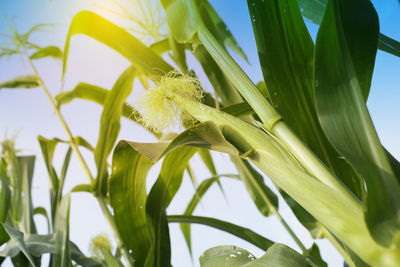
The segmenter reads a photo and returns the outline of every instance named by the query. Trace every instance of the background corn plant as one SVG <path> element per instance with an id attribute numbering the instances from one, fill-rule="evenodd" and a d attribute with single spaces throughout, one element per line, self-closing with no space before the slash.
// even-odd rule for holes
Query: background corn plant
<path id="1" fill-rule="evenodd" d="M 1 84 L 2 88 L 43 88 L 67 134 L 68 140 L 38 138 L 50 179 L 51 216 L 48 239 L 36 234 L 32 220 L 33 213 L 29 198 L 29 178 L 23 178 L 21 173 L 29 173 L 18 161 L 12 145 L 4 146 L 4 169 L 2 183 L 4 240 L 11 238 L 1 256 L 12 256 L 14 264 L 39 264 L 42 253 L 52 253 L 50 264 L 69 267 L 71 261 L 84 266 L 92 264 L 139 266 L 169 266 L 171 258 L 169 223 L 180 223 L 187 243 L 191 247 L 190 223 L 204 224 L 233 234 L 266 251 L 265 255 L 257 259 L 244 249 L 228 246 L 216 247 L 206 251 L 199 259 L 202 266 L 235 266 L 264 264 L 268 266 L 325 266 L 316 245 L 306 248 L 280 214 L 277 196 L 265 183 L 255 165 L 271 179 L 300 222 L 308 229 L 314 238 L 327 238 L 342 255 L 349 266 L 395 266 L 399 264 L 398 247 L 399 163 L 380 143 L 365 105 L 368 96 L 377 47 L 399 57 L 399 43 L 379 32 L 379 22 L 370 1 L 253 1 L 247 1 L 265 81 L 255 86 L 228 53 L 227 48 L 246 60 L 246 56 L 214 9 L 206 0 L 188 1 L 137 2 L 143 18 L 130 16 L 125 7 L 120 7 L 123 14 L 141 29 L 135 36 L 146 35 L 142 41 L 127 31 L 93 12 L 85 11 L 79 13 L 72 19 L 64 49 L 52 46 L 41 47 L 30 42 L 28 36 L 43 25 L 36 26 L 23 35 L 13 30 L 10 42 L 2 50 L 4 55 L 18 54 L 26 58 L 32 70 L 28 76 L 21 76 Z M 213 87 L 213 92 L 204 92 L 201 104 L 175 92 L 167 97 L 199 121 L 194 124 L 184 124 L 187 130 L 179 134 L 162 135 L 157 131 L 149 129 L 160 141 L 156 143 L 139 143 L 137 139 L 117 142 L 122 115 L 136 123 L 143 124 L 142 114 L 124 101 L 131 94 L 134 77 L 150 92 L 154 83 L 167 86 L 174 82 L 189 87 L 182 77 L 197 77 L 186 61 L 186 51 L 191 51 L 202 67 Z M 110 90 L 82 82 L 71 90 L 62 92 L 53 98 L 35 67 L 34 60 L 49 56 L 62 60 L 64 79 L 73 38 L 76 34 L 84 34 L 108 46 L 129 60 L 131 64 L 120 76 Z M 300 248 L 302 255 L 287 246 L 275 243 L 248 229 L 215 218 L 191 216 L 201 197 L 213 183 L 221 185 L 220 176 L 241 180 L 262 215 L 275 215 Z M 118 248 L 114 256 L 107 239 L 100 237 L 94 240 L 93 251 L 98 261 L 79 262 L 76 258 L 76 247 L 69 242 L 68 232 L 69 194 L 63 195 L 63 186 L 68 163 L 73 151 L 90 183 L 76 186 L 71 192 L 91 192 L 99 204 L 113 232 Z M 78 98 L 93 101 L 103 106 L 98 141 L 93 147 L 82 138 L 73 136 L 59 108 Z M 182 215 L 167 215 L 167 208 L 180 187 L 185 169 L 198 189 Z M 239 175 L 217 173 L 214 160 L 208 149 L 228 153 Z M 213 176 L 198 184 L 188 161 L 195 155 L 199 155 Z M 54 168 L 52 159 L 56 145 L 61 142 L 70 144 L 60 174 Z M 146 189 L 149 169 L 163 157 L 163 162 L 155 184 Z M 83 146 L 93 152 L 96 170 L 91 172 L 78 147 Z M 316 42 L 312 41 L 301 15 L 320 26 Z M 166 21 L 159 23 L 156 18 L 162 7 L 166 13 Z M 161 77 L 172 71 L 180 71 L 166 80 Z M 168 63 L 160 56 L 168 52 L 172 62 Z M 41 244 L 29 244 L 32 238 L 41 239 Z M 37 213 L 47 214 L 43 208 L 38 208 Z M 112 154 L 111 167 L 107 160 Z"/>

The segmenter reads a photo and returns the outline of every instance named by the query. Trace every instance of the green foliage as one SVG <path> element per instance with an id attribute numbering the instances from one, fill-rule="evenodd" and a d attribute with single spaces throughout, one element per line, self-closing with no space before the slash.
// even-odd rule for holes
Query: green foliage
<path id="1" fill-rule="evenodd" d="M 36 25 L 23 35 L 11 28 L 10 44 L 0 46 L 0 56 L 21 55 L 30 63 L 34 75 L 25 75 L 0 83 L 0 89 L 42 88 L 53 105 L 55 112 L 66 131 L 68 139 L 38 137 L 50 183 L 50 211 L 33 205 L 31 194 L 35 156 L 20 156 L 12 140 L 3 140 L 0 167 L 0 245 L 6 244 L 0 254 L 0 263 L 8 256 L 16 266 L 40 266 L 42 254 L 51 253 L 50 266 L 134 266 L 159 267 L 171 265 L 171 247 L 169 223 L 180 223 L 188 248 L 192 251 L 190 224 L 200 224 L 230 233 L 266 251 L 258 260 L 248 251 L 232 246 L 220 246 L 209 249 L 199 258 L 202 267 L 223 266 L 326 266 L 315 243 L 308 250 L 280 214 L 278 193 L 314 238 L 328 238 L 351 267 L 376 266 L 398 266 L 400 188 L 399 183 L 400 163 L 381 145 L 366 107 L 377 49 L 399 56 L 399 42 L 379 33 L 378 16 L 369 0 L 297 0 L 247 0 L 264 80 L 255 85 L 229 54 L 228 49 L 247 61 L 246 56 L 220 16 L 207 0 L 161 0 L 161 5 L 155 7 L 149 2 L 137 1 L 141 15 L 136 17 L 123 10 L 131 21 L 140 26 L 143 39 L 139 40 L 126 30 L 90 11 L 80 11 L 72 20 L 63 51 L 55 46 L 41 47 L 29 41 L 29 36 L 45 25 Z M 123 72 L 110 90 L 82 82 L 70 91 L 61 92 L 53 99 L 33 62 L 48 57 L 63 60 L 62 78 L 66 73 L 72 36 L 83 34 L 105 45 L 130 61 L 132 65 Z M 214 218 L 192 215 L 202 198 L 215 182 L 222 188 L 223 177 L 235 178 L 242 183 L 262 216 L 276 216 L 304 254 L 268 239 L 247 228 Z M 96 198 L 110 226 L 117 244 L 115 251 L 104 236 L 93 238 L 91 248 L 94 259 L 87 258 L 70 239 L 69 230 L 70 200 L 74 192 L 86 192 Z M 64 120 L 60 107 L 76 99 L 90 100 L 102 106 L 99 134 L 95 148 L 83 137 L 75 137 Z M 142 126 L 158 138 L 159 142 L 147 143 L 118 140 L 123 116 Z M 196 190 L 182 215 L 168 215 L 168 207 L 180 188 L 187 170 Z M 141 113 L 126 102 L 132 91 L 135 78 L 139 78 L 148 96 L 158 97 L 150 108 L 151 116 Z M 70 160 L 74 152 L 90 183 L 77 185 L 69 192 L 63 192 Z M 172 115 L 189 118 L 182 133 L 162 133 L 149 128 L 149 118 L 183 119 Z M 216 172 L 218 163 L 209 150 L 228 154 L 239 174 L 223 174 Z M 202 68 L 212 86 L 213 95 L 203 89 L 186 57 L 189 50 Z M 189 160 L 197 153 L 212 176 L 198 182 Z M 38 235 L 33 217 L 38 213 L 47 219 L 48 235 Z M 79 148 L 84 146 L 94 157 L 97 172 L 93 176 Z M 312 40 L 303 20 L 303 16 L 320 26 L 315 45 Z M 61 170 L 56 170 L 54 161 L 57 145 L 67 147 Z M 148 189 L 149 171 L 160 160 L 162 164 L 155 183 Z M 272 191 L 259 171 L 268 176 L 279 191 Z M 163 58 L 167 53 L 182 73 L 180 74 Z M 165 9 L 167 25 L 156 15 L 161 8 Z M 146 47 L 146 36 L 158 41 Z M 168 34 L 161 34 L 161 25 L 170 30 Z M 150 88 L 154 83 L 158 91 Z M 108 160 L 112 153 L 112 165 Z"/>

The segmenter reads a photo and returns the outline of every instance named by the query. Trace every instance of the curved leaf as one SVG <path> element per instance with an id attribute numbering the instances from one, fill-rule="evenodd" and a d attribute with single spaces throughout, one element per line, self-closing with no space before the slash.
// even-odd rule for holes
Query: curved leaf
<path id="1" fill-rule="evenodd" d="M 217 219 L 208 217 L 195 216 L 183 215 L 171 215 L 167 217 L 169 223 L 194 224 L 200 224 L 209 226 L 229 233 L 242 239 L 247 241 L 263 250 L 267 249 L 275 243 L 269 240 L 247 228 L 242 227 L 234 224 Z"/>
<path id="2" fill-rule="evenodd" d="M 301 9 L 303 16 L 310 20 L 314 23 L 318 25 L 321 23 L 323 16 L 328 0 L 297 0 Z M 379 39 L 378 48 L 381 50 L 396 56 L 400 57 L 400 42 L 397 41 L 381 33 L 380 32 Z"/>
<path id="3" fill-rule="evenodd" d="M 373 125 L 366 106 L 365 101 L 368 94 L 378 41 L 379 27 L 377 14 L 369 1 L 359 0 L 339 1 L 329 1 L 317 38 L 315 54 L 315 98 L 318 115 L 323 129 L 332 144 L 357 171 L 365 180 L 368 193 L 366 202 L 367 210 L 365 216 L 367 224 L 372 236 L 382 245 L 389 246 L 399 229 L 397 214 L 400 207 L 400 189 Z"/>
<path id="4" fill-rule="evenodd" d="M 217 39 L 219 40 L 221 44 L 230 49 L 239 56 L 248 62 L 247 56 L 238 44 L 236 40 L 230 31 L 227 26 L 209 2 L 208 0 L 197 0 L 197 5 L 202 18 L 206 25 Z"/>
<path id="5" fill-rule="evenodd" d="M 342 181 L 351 191 L 361 199 L 364 193 L 364 187 L 362 182 L 346 161 L 340 158 L 338 154 L 328 140 L 321 127 L 315 110 L 312 78 L 313 74 L 313 61 L 314 45 L 301 15 L 296 1 L 288 0 L 279 1 L 275 0 L 268 1 L 256 0 L 247 0 L 256 40 L 261 65 L 269 96 L 271 102 L 283 117 L 285 121 L 301 139 Z"/>
<path id="6" fill-rule="evenodd" d="M 173 70 L 173 68 L 154 52 L 122 28 L 114 24 L 94 13 L 89 11 L 82 11 L 75 15 L 71 23 L 65 45 L 63 59 L 63 75 L 65 74 L 67 61 L 69 53 L 70 40 L 73 35 L 80 34 L 84 34 L 108 46 L 118 52 L 129 60 L 138 70 L 142 70 L 149 75 L 163 75 Z"/>
<path id="7" fill-rule="evenodd" d="M 39 80 L 40 80 L 38 76 L 34 75 L 22 75 L 24 76 L 19 76 L 7 81 L 1 82 L 0 85 L 0 89 L 7 88 L 14 89 L 23 88 L 21 89 L 26 89 L 35 88 L 40 86 Z"/>
<path id="8" fill-rule="evenodd" d="M 132 250 L 132 257 L 139 266 L 143 266 L 146 256 L 151 245 L 151 237 L 148 231 L 145 208 L 147 196 L 146 189 L 146 180 L 148 172 L 153 163 L 139 153 L 134 149 L 126 141 L 120 141 L 114 150 L 112 164 L 112 173 L 109 182 L 109 189 L 110 203 L 113 208 L 115 221 L 123 242 L 127 248 Z"/>
<path id="9" fill-rule="evenodd" d="M 98 104 L 103 105 L 105 104 L 105 100 L 107 97 L 110 91 L 101 87 L 85 83 L 79 83 L 73 90 L 65 92 L 60 93 L 55 97 L 59 106 L 63 105 L 68 103 L 75 99 L 83 99 L 87 100 L 92 101 Z M 122 115 L 133 122 L 140 123 L 141 115 L 135 108 L 125 102 L 122 108 Z M 150 129 L 146 129 L 151 132 L 156 136 L 159 137 L 159 134 L 154 132 Z"/>
<path id="10" fill-rule="evenodd" d="M 133 83 L 136 71 L 135 67 L 131 66 L 122 73 L 110 92 L 106 97 L 100 123 L 99 137 L 94 153 L 97 170 L 96 189 L 99 194 L 107 195 L 107 159 L 114 146 L 118 136 L 120 128 L 120 121 L 122 113 L 122 108 L 126 99 L 132 91 Z"/>
<path id="11" fill-rule="evenodd" d="M 50 234 L 51 224 L 50 219 L 46 210 L 44 207 L 38 206 L 40 207 L 36 207 L 33 212 L 33 215 L 41 215 L 46 219 L 47 223 L 48 234 L 49 232 Z"/>
<path id="12" fill-rule="evenodd" d="M 227 142 L 214 123 L 206 122 L 197 125 L 185 131 L 171 141 L 162 141 L 148 144 L 120 141 L 115 149 L 113 154 L 112 173 L 109 184 L 110 203 L 114 210 L 114 215 L 118 230 L 127 248 L 132 250 L 132 255 L 139 266 L 143 265 L 150 250 L 156 254 L 156 247 L 151 247 L 153 241 L 149 229 L 145 207 L 152 216 L 154 225 L 158 225 L 156 231 L 160 230 L 159 226 L 165 227 L 164 211 L 180 184 L 180 172 L 194 150 L 181 146 L 191 146 L 238 153 L 236 149 Z M 147 174 L 151 166 L 167 154 L 166 160 L 173 162 L 172 166 L 177 168 L 170 170 L 166 164 L 156 184 L 151 191 L 152 198 L 147 204 L 146 183 Z M 183 153 L 174 152 L 170 157 L 168 153 L 177 149 Z M 173 182 L 169 189 L 164 185 Z M 178 164 L 177 160 L 181 160 L 183 164 Z M 159 232 L 157 234 L 168 234 Z"/>
<path id="13" fill-rule="evenodd" d="M 150 217 L 153 228 L 154 240 L 152 244 L 151 253 L 147 256 L 154 261 L 154 266 L 162 267 L 170 265 L 171 255 L 169 231 L 166 213 L 166 209 L 180 187 L 183 177 L 184 170 L 185 170 L 191 157 L 196 153 L 196 149 L 189 147 L 180 147 L 167 154 L 163 162 L 159 177 L 149 193 L 146 205 L 146 212 Z"/>
<path id="14" fill-rule="evenodd" d="M 56 46 L 48 46 L 39 49 L 28 58 L 33 59 L 40 59 L 46 57 L 52 57 L 56 59 L 62 59 L 62 52 L 60 48 Z"/>

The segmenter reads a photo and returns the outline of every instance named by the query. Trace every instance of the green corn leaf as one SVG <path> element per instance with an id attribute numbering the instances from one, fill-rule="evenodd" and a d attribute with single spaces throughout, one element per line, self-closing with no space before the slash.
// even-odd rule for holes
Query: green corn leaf
<path id="1" fill-rule="evenodd" d="M 318 245 L 316 243 L 312 243 L 314 244 L 304 253 L 303 252 L 303 256 L 307 257 L 308 259 L 318 266 L 323 267 L 328 267 L 327 263 L 322 259 L 320 253 Z"/>
<path id="2" fill-rule="evenodd" d="M 0 176 L 0 223 L 4 223 L 7 216 L 11 201 L 11 192 L 9 186 L 9 185 L 6 179 Z"/>
<path id="3" fill-rule="evenodd" d="M 169 229 L 166 214 L 166 209 L 180 187 L 183 177 L 184 170 L 185 170 L 191 157 L 196 153 L 196 149 L 188 147 L 180 147 L 167 154 L 164 160 L 160 173 L 156 182 L 150 192 L 146 204 L 146 212 L 149 216 L 154 230 L 154 239 L 151 251 L 148 256 L 153 260 L 153 266 L 161 267 L 170 265 L 171 255 Z"/>
<path id="4" fill-rule="evenodd" d="M 20 223 L 23 212 L 23 196 L 22 198 L 23 186 L 24 180 L 19 158 L 17 157 L 16 152 L 14 146 L 14 142 L 11 140 L 6 140 L 2 142 L 2 152 L 3 156 L 2 160 L 6 161 L 4 166 L 8 168 L 4 171 L 6 172 L 6 176 L 10 185 L 11 193 L 12 219 L 14 223 Z"/>
<path id="5" fill-rule="evenodd" d="M 206 25 L 217 39 L 219 40 L 221 44 L 230 49 L 239 56 L 248 62 L 247 56 L 238 44 L 236 40 L 224 22 L 209 2 L 208 0 L 196 0 L 197 5 L 200 13 L 203 20 Z"/>
<path id="6" fill-rule="evenodd" d="M 136 68 L 132 66 L 125 70 L 119 78 L 106 98 L 104 103 L 104 107 L 101 118 L 99 136 L 97 144 L 94 153 L 95 160 L 97 167 L 97 171 L 96 188 L 97 192 L 106 195 L 107 193 L 107 159 L 113 148 L 118 136 L 120 128 L 120 122 L 122 113 L 122 109 L 125 101 L 132 91 Z"/>
<path id="7" fill-rule="evenodd" d="M 58 139 L 48 139 L 44 137 L 39 135 L 38 139 L 41 149 L 45 163 L 50 179 L 51 183 L 51 189 L 55 191 L 56 190 L 58 189 L 58 176 L 52 164 L 54 155 L 55 149 L 58 143 Z"/>
<path id="8" fill-rule="evenodd" d="M 62 194 L 64 185 L 66 177 L 67 172 L 69 165 L 72 153 L 73 152 L 72 147 L 69 147 L 66 153 L 61 171 L 60 176 L 58 192 L 59 192 L 58 198 L 60 201 Z"/>
<path id="9" fill-rule="evenodd" d="M 181 43 L 190 43 L 199 44 L 196 34 L 202 24 L 203 24 L 201 16 L 197 9 L 196 4 L 194 0 L 160 0 L 166 13 L 168 25 L 171 32 L 176 40 Z"/>
<path id="10" fill-rule="evenodd" d="M 103 105 L 107 96 L 109 92 L 109 90 L 93 85 L 80 82 L 73 90 L 59 93 L 55 98 L 59 106 L 69 103 L 73 100 L 76 99 L 80 99 L 89 100 L 99 104 Z"/>
<path id="11" fill-rule="evenodd" d="M 314 23 L 318 25 L 321 23 L 323 16 L 328 0 L 298 0 L 299 5 L 302 11 L 302 15 Z M 397 41 L 381 33 L 380 32 L 379 39 L 378 48 L 381 50 L 396 56 L 400 57 L 400 42 Z"/>
<path id="12" fill-rule="evenodd" d="M 133 36 L 123 29 L 94 13 L 89 11 L 80 11 L 72 20 L 65 45 L 63 57 L 63 75 L 65 74 L 67 61 L 69 53 L 70 41 L 72 36 L 78 34 L 84 34 L 108 46 L 118 52 L 129 60 L 137 69 L 142 71 L 149 75 L 163 75 L 173 70 L 174 69 L 152 50 L 143 44 Z"/>
<path id="13" fill-rule="evenodd" d="M 28 260 L 31 265 L 35 267 L 38 266 L 35 260 L 31 254 L 30 254 L 24 241 L 24 234 L 21 232 L 6 224 L 2 223 L 2 225 L 12 241 L 17 245 L 19 249 Z M 8 255 L 0 255 L 4 257 Z"/>
<path id="14" fill-rule="evenodd" d="M 283 190 L 279 190 L 281 195 L 292 211 L 298 220 L 310 233 L 314 239 L 322 238 L 321 225 L 311 214 L 300 205 L 284 191 Z"/>
<path id="15" fill-rule="evenodd" d="M 48 234 L 49 233 L 50 233 L 51 226 L 51 222 L 46 209 L 44 207 L 38 206 L 40 207 L 35 207 L 34 212 L 33 210 L 33 215 L 41 215 L 46 219 L 47 223 Z"/>
<path id="16" fill-rule="evenodd" d="M 269 240 L 247 228 L 242 227 L 234 224 L 217 219 L 208 217 L 195 216 L 185 215 L 171 215 L 167 217 L 169 223 L 181 223 L 182 225 L 187 224 L 199 224 L 208 226 L 219 230 L 224 231 L 240 238 L 247 241 L 263 250 L 267 249 L 275 243 Z"/>
<path id="17" fill-rule="evenodd" d="M 369 89 L 378 41 L 379 27 L 377 14 L 369 1 L 356 0 L 352 1 L 329 1 L 326 12 L 318 33 L 315 52 L 315 99 L 318 115 L 323 129 L 330 141 L 346 160 L 350 162 L 360 175 L 365 179 L 368 195 L 366 202 L 367 209 L 365 219 L 372 236 L 382 245 L 389 246 L 399 229 L 397 215 L 400 205 L 400 188 L 389 163 L 384 150 L 381 145 L 368 112 L 365 102 Z"/>
<path id="18" fill-rule="evenodd" d="M 396 176 L 398 182 L 400 183 L 400 163 L 390 152 L 385 149 L 386 154 L 393 171 Z"/>
<path id="19" fill-rule="evenodd" d="M 59 106 L 69 103 L 75 99 L 82 99 L 92 101 L 103 106 L 110 91 L 101 87 L 85 83 L 79 83 L 73 90 L 65 92 L 60 93 L 55 97 Z M 134 122 L 139 123 L 141 118 L 141 114 L 135 109 L 130 105 L 124 102 L 122 109 L 122 115 L 128 119 Z M 150 131 L 157 136 L 160 134 Z"/>
<path id="20" fill-rule="evenodd" d="M 26 235 L 23 240 L 28 252 L 35 257 L 39 257 L 46 253 L 56 254 L 56 234 L 48 235 L 40 235 L 34 234 L 32 235 Z M 81 266 L 86 267 L 100 267 L 105 266 L 100 263 L 90 258 L 86 257 L 74 243 L 70 242 L 71 256 L 74 261 Z M 5 250 L 0 251 L 0 257 L 15 257 L 21 250 L 18 243 L 14 242 L 9 242 L 4 249 Z"/>
<path id="21" fill-rule="evenodd" d="M 167 38 L 154 43 L 150 45 L 150 49 L 152 49 L 156 54 L 161 55 L 166 52 L 170 51 L 169 39 Z"/>
<path id="22" fill-rule="evenodd" d="M 379 39 L 378 48 L 381 50 L 396 56 L 400 57 L 400 42 L 389 37 L 381 33 L 380 32 Z"/>
<path id="23" fill-rule="evenodd" d="M 319 123 L 314 104 L 313 87 L 312 79 L 313 75 L 313 59 L 314 45 L 302 18 L 296 2 L 287 0 L 281 1 L 274 1 L 248 0 L 248 4 L 258 49 L 260 62 L 266 83 L 270 101 L 280 113 L 286 122 L 295 132 L 311 149 L 343 182 L 355 195 L 362 199 L 364 193 L 363 184 L 361 180 L 335 150 L 326 137 Z"/>
<path id="24" fill-rule="evenodd" d="M 262 215 L 267 216 L 275 213 L 278 209 L 278 199 L 276 195 L 272 191 L 264 182 L 264 178 L 247 162 L 237 157 L 231 157 L 232 161 L 235 165 L 239 173 L 239 177 L 245 185 L 248 192 L 256 206 Z"/>
<path id="25" fill-rule="evenodd" d="M 208 78 L 214 89 L 217 96 L 221 98 L 222 102 L 226 105 L 230 105 L 235 104 L 243 101 L 240 95 L 230 82 L 226 77 L 218 65 L 215 61 L 203 46 L 200 46 L 192 52 L 201 65 Z"/>
<path id="26" fill-rule="evenodd" d="M 264 255 L 257 259 L 252 254 L 245 250 L 234 246 L 219 246 L 206 250 L 200 257 L 200 267 L 211 267 L 226 266 L 237 267 L 241 266 L 252 267 L 259 267 L 263 266 L 268 267 L 273 267 L 277 266 L 282 267 L 316 267 L 319 265 L 316 265 L 306 258 L 292 249 L 282 244 L 276 243 L 268 249 Z"/>
<path id="27" fill-rule="evenodd" d="M 22 224 L 22 229 L 24 233 L 28 234 L 36 233 L 36 227 L 33 218 L 34 210 L 32 200 L 32 194 L 31 196 L 32 186 L 33 175 L 35 160 L 35 156 L 18 156 L 19 164 L 21 169 L 22 187 L 22 218 L 21 216 Z"/>
<path id="28" fill-rule="evenodd" d="M 7 180 L 1 176 L 0 177 L 0 223 L 4 223 L 7 217 L 8 212 L 9 212 L 11 201 L 11 192 Z M 0 246 L 9 240 L 9 237 L 5 230 L 4 230 L 3 226 L 0 225 Z"/>
<path id="29" fill-rule="evenodd" d="M 36 59 L 40 59 L 46 57 L 51 57 L 57 59 L 62 59 L 62 52 L 60 48 L 56 46 L 48 46 L 39 49 L 30 56 L 29 58 L 33 60 Z"/>
<path id="30" fill-rule="evenodd" d="M 143 266 L 146 256 L 151 245 L 151 237 L 148 231 L 145 208 L 147 196 L 146 189 L 146 179 L 149 169 L 154 164 L 130 146 L 128 142 L 120 141 L 114 150 L 112 164 L 112 173 L 109 182 L 109 189 L 110 203 L 113 208 L 115 221 L 124 244 L 127 248 L 132 250 L 132 257 L 139 266 Z"/>
<path id="31" fill-rule="evenodd" d="M 71 254 L 69 236 L 69 224 L 70 202 L 70 194 L 66 194 L 61 200 L 58 205 L 55 219 L 55 223 L 56 245 L 55 243 L 56 256 L 55 267 L 71 267 Z"/>
<path id="32" fill-rule="evenodd" d="M 70 191 L 73 192 L 85 192 L 92 193 L 93 191 L 93 185 L 89 184 L 81 184 L 74 186 L 72 190 Z"/>
<path id="33" fill-rule="evenodd" d="M 128 249 L 132 249 L 132 257 L 139 266 L 143 265 L 150 250 L 155 254 L 155 247 L 151 248 L 152 240 L 148 227 L 146 211 L 147 204 L 146 181 L 147 174 L 151 166 L 165 155 L 174 150 L 186 145 L 202 148 L 213 149 L 237 154 L 236 149 L 226 141 L 214 124 L 210 122 L 206 122 L 197 125 L 187 130 L 171 141 L 161 141 L 158 143 L 137 143 L 125 141 L 120 141 L 114 150 L 112 164 L 112 173 L 109 182 L 109 193 L 111 206 L 113 207 L 116 224 L 124 243 Z M 164 195 L 162 205 L 167 205 L 173 193 L 168 193 L 168 197 Z M 154 204 L 149 204 L 149 209 L 160 205 L 158 202 L 153 200 Z M 158 195 L 157 191 L 153 191 L 153 198 L 156 200 Z M 171 190 L 176 190 L 177 185 L 175 183 L 175 187 L 171 187 Z M 157 188 L 163 188 L 160 184 Z"/>
<path id="34" fill-rule="evenodd" d="M 215 165 L 211 156 L 211 154 L 208 150 L 204 149 L 199 149 L 198 153 L 200 156 L 203 162 L 204 163 L 211 174 L 212 175 L 217 175 L 217 173 Z"/>
<path id="35" fill-rule="evenodd" d="M 39 80 L 40 80 L 38 76 L 34 75 L 23 75 L 14 78 L 10 80 L 6 81 L 0 83 L 0 90 L 4 88 L 17 89 L 28 89 L 35 88 L 40 86 Z"/>
<path id="36" fill-rule="evenodd" d="M 52 218 L 54 218 L 55 210 L 56 206 L 55 202 L 57 202 L 61 199 L 61 195 L 64 184 L 67 171 L 72 153 L 71 146 L 67 151 L 64 160 L 60 175 L 59 177 L 52 163 L 55 149 L 58 143 L 64 143 L 69 144 L 69 142 L 58 138 L 48 139 L 42 136 L 38 136 L 38 140 L 40 145 L 47 170 L 50 178 L 51 184 L 50 188 L 52 197 L 54 205 L 52 203 Z M 79 136 L 74 138 L 75 144 L 86 148 L 91 151 L 94 150 L 93 146 L 86 140 Z"/>
<path id="37" fill-rule="evenodd" d="M 182 106 L 196 118 L 201 121 L 212 120 L 228 142 L 235 147 L 241 156 L 250 160 L 259 169 L 272 180 L 277 187 L 285 191 L 322 224 L 367 263 L 374 265 L 396 266 L 400 255 L 394 250 L 380 246 L 370 235 L 364 217 L 364 208 L 358 200 L 344 191 L 339 191 L 324 183 L 309 174 L 299 163 L 282 145 L 277 139 L 261 127 L 256 126 L 197 102 L 191 101 L 187 103 L 176 98 Z"/>
<path id="38" fill-rule="evenodd" d="M 59 178 L 57 173 L 53 165 L 53 159 L 55 150 L 59 140 L 55 138 L 53 139 L 47 139 L 39 135 L 38 138 L 43 157 L 49 177 L 50 181 L 50 187 L 49 185 L 50 194 L 51 216 L 53 223 L 55 218 L 59 192 Z"/>

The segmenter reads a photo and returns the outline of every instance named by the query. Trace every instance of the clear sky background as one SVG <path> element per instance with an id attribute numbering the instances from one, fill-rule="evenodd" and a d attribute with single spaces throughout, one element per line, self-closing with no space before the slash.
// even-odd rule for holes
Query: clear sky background
<path id="1" fill-rule="evenodd" d="M 33 90 L 0 90 L 0 140 L 3 140 L 7 128 L 8 138 L 17 132 L 17 148 L 23 149 L 24 153 L 37 155 L 34 178 L 33 199 L 35 205 L 49 207 L 48 178 L 37 140 L 39 134 L 48 138 L 59 137 L 66 140 L 66 136 L 41 88 Z M 107 17 L 111 14 L 98 7 L 112 7 L 111 1 L 55 0 L 0 0 L 0 13 L 9 21 L 14 20 L 18 31 L 23 32 L 38 23 L 55 23 L 56 26 L 34 36 L 33 40 L 42 45 L 57 45 L 62 48 L 71 18 L 80 10 L 87 9 L 94 10 Z M 378 51 L 368 106 L 382 143 L 395 157 L 400 158 L 399 125 L 400 105 L 400 58 Z M 220 218 L 250 228 L 272 240 L 286 244 L 298 250 L 298 248 L 274 217 L 265 218 L 259 214 L 241 182 L 225 179 L 223 182 L 226 199 L 215 186 L 207 193 L 195 214 Z M 72 41 L 64 90 L 70 90 L 79 82 L 87 82 L 107 88 L 111 88 L 116 79 L 130 63 L 117 53 L 101 44 L 84 36 L 75 36 Z M 255 43 L 245 0 L 209 0 L 226 23 L 249 58 L 250 65 L 235 56 L 235 58 L 254 82 L 262 80 Z M 94 198 L 88 193 L 76 193 L 72 195 L 71 212 L 71 238 L 84 252 L 88 252 L 89 240 L 100 232 L 111 233 Z M 95 145 L 97 140 L 101 111 L 99 106 L 90 102 L 78 100 L 63 107 L 62 111 L 74 135 L 81 135 Z M 204 250 L 213 246 L 225 244 L 237 245 L 247 249 L 257 256 L 262 255 L 262 251 L 246 242 L 224 233 L 202 226 L 192 226 L 194 265 L 198 267 L 198 258 Z M 400 41 L 399 25 L 400 6 L 397 0 L 373 1 L 380 18 L 381 32 Z M 37 67 L 54 96 L 60 91 L 61 65 L 52 59 L 46 59 L 35 62 Z M 189 266 L 191 261 L 178 225 L 170 225 L 171 234 L 173 265 L 179 267 Z M 22 74 L 30 73 L 28 65 L 22 64 L 18 57 L 0 59 L 0 82 Z M 178 214 L 183 212 L 194 191 L 189 179 L 185 177 L 182 187 L 168 210 L 168 214 Z M 156 140 L 144 130 L 123 119 L 119 139 L 148 142 Z M 87 182 L 74 156 L 66 180 L 65 193 L 75 185 Z M 296 220 L 281 200 L 282 214 L 308 247 L 313 242 L 307 232 Z M 321 240 L 323 258 L 332 266 L 341 266 L 342 258 L 325 240 Z M 214 153 L 219 173 L 233 173 L 234 169 L 227 156 Z M 199 180 L 211 176 L 196 157 L 192 162 Z M 57 171 L 61 169 L 61 163 L 67 147 L 60 144 L 56 152 L 55 163 Z M 189 55 L 189 65 L 193 67 L 206 87 L 211 88 L 201 71 L 198 64 Z M 137 82 L 129 101 L 133 104 L 140 91 L 140 87 Z M 82 150 L 94 174 L 94 162 L 92 156 L 83 149 Z M 45 233 L 45 221 L 40 217 L 36 218 L 40 233 Z M 317 26 L 307 22 L 311 35 L 315 38 Z M 150 186 L 160 166 L 158 163 L 151 171 L 153 178 L 148 181 Z M 0 20 L 0 34 L 6 31 L 4 20 Z M 115 20 L 123 26 L 128 26 L 123 21 Z"/>

